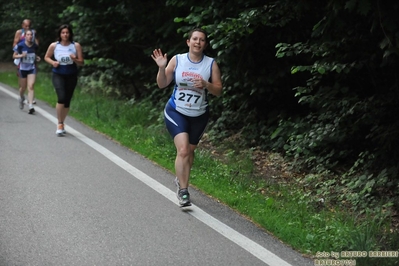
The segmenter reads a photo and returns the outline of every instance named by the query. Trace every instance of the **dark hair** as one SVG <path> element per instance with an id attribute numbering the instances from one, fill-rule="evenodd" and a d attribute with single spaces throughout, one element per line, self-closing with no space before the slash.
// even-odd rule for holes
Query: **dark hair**
<path id="1" fill-rule="evenodd" d="M 60 43 L 61 39 L 61 36 L 60 38 L 61 32 L 64 29 L 68 29 L 69 31 L 69 41 L 72 42 L 73 42 L 73 35 L 74 37 L 73 32 L 71 26 L 67 24 L 64 24 L 60 26 L 58 30 L 57 38 Z"/>
<path id="2" fill-rule="evenodd" d="M 193 33 L 196 32 L 200 32 L 204 34 L 205 36 L 205 42 L 208 43 L 208 36 L 206 32 L 206 31 L 201 28 L 195 28 L 191 30 L 188 33 L 188 39 L 191 39 Z"/>

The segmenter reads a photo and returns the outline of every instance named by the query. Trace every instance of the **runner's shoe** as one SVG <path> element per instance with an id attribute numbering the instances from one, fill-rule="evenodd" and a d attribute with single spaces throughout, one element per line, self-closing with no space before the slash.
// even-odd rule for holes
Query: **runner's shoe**
<path id="1" fill-rule="evenodd" d="M 178 199 L 181 207 L 191 206 L 190 197 L 190 195 L 187 188 L 185 189 L 180 189 L 177 194 Z"/>
<path id="2" fill-rule="evenodd" d="M 23 96 L 19 98 L 19 107 L 21 110 L 25 107 L 24 106 L 25 97 Z"/>
<path id="3" fill-rule="evenodd" d="M 62 137 L 60 136 L 64 136 L 66 132 L 64 128 L 64 125 L 62 124 L 58 124 L 56 132 L 57 136 Z"/>
<path id="4" fill-rule="evenodd" d="M 34 114 L 35 110 L 33 107 L 30 107 L 29 110 L 29 114 Z"/>

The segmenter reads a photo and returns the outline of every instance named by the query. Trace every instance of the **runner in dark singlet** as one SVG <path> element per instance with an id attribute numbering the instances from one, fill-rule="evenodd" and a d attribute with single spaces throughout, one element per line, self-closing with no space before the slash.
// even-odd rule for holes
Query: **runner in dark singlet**
<path id="1" fill-rule="evenodd" d="M 40 57 L 37 54 L 38 45 L 33 41 L 33 35 L 32 30 L 26 30 L 26 38 L 18 43 L 14 48 L 13 59 L 19 59 L 20 61 L 19 73 L 20 87 L 19 93 L 20 93 L 19 103 L 20 109 L 23 109 L 24 105 L 25 96 L 24 96 L 26 89 L 28 89 L 29 103 L 29 114 L 34 114 L 35 110 L 32 105 L 34 97 L 34 91 L 33 87 L 36 79 L 36 62 L 40 61 Z"/>
<path id="2" fill-rule="evenodd" d="M 29 19 L 25 19 L 22 21 L 21 28 L 22 29 L 17 30 L 14 37 L 13 46 L 13 50 L 17 44 L 22 41 L 26 39 L 25 38 L 26 31 L 30 29 L 31 27 L 31 20 Z M 37 44 L 35 45 L 39 45 L 39 41 L 36 36 L 36 30 L 32 29 L 33 39 L 31 40 Z M 20 59 L 16 58 L 18 59 L 14 59 L 14 64 L 17 65 L 17 75 L 20 79 L 19 75 Z M 19 88 L 21 91 L 21 80 L 19 79 Z M 33 98 L 33 104 L 37 103 L 36 102 Z"/>

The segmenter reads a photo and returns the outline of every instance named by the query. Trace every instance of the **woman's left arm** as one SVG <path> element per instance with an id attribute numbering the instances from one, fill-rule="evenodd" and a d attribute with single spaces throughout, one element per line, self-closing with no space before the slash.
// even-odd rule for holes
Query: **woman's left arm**
<path id="1" fill-rule="evenodd" d="M 210 93 L 216 96 L 220 96 L 222 93 L 222 88 L 221 73 L 217 63 L 216 64 L 216 61 L 213 62 L 211 78 L 212 82 L 209 82 L 205 81 L 205 86 Z"/>
<path id="2" fill-rule="evenodd" d="M 82 66 L 84 65 L 84 61 L 82 49 L 81 45 L 79 43 L 75 42 L 76 54 L 76 55 L 71 54 L 71 58 L 78 66 Z"/>

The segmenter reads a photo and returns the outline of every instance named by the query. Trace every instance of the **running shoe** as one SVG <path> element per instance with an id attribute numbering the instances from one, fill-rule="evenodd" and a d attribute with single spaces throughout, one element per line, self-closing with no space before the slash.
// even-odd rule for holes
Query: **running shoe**
<path id="1" fill-rule="evenodd" d="M 64 136 L 66 132 L 64 128 L 64 125 L 62 124 L 58 124 L 56 132 L 57 136 Z"/>
<path id="2" fill-rule="evenodd" d="M 184 188 L 186 189 L 180 189 L 177 194 L 178 199 L 181 207 L 191 206 L 190 197 L 190 193 L 189 195 L 188 189 Z"/>
<path id="3" fill-rule="evenodd" d="M 23 96 L 19 98 L 19 107 L 21 110 L 25 107 L 24 106 L 25 97 Z"/>
<path id="4" fill-rule="evenodd" d="M 181 193 L 180 185 L 179 181 L 177 177 L 175 177 L 174 181 L 175 187 L 176 185 L 177 190 L 176 194 L 178 199 L 179 199 L 179 204 L 180 202 L 181 207 L 190 206 L 191 206 L 191 204 L 189 196 L 188 189 L 185 189 L 182 190 L 184 194 L 184 192 L 184 190 L 186 190 L 187 194 L 186 192 L 187 197 L 184 196 L 186 195 L 183 195 L 183 197 L 180 195 Z M 180 194 L 178 193 L 180 192 Z"/>
<path id="5" fill-rule="evenodd" d="M 30 107 L 29 110 L 29 114 L 34 114 L 35 110 L 33 107 Z"/>

